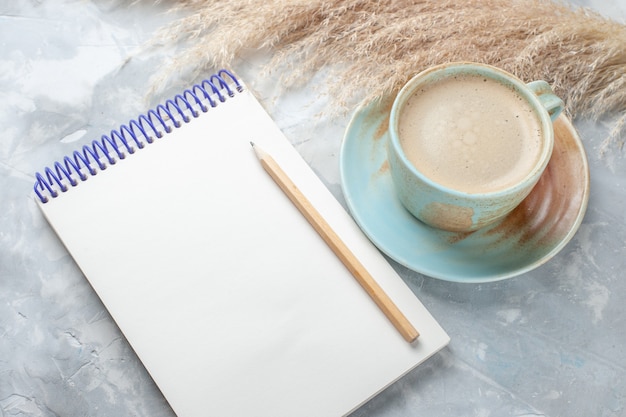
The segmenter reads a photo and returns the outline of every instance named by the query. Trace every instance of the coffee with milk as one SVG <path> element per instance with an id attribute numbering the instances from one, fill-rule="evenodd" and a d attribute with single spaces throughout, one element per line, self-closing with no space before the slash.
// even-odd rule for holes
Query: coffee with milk
<path id="1" fill-rule="evenodd" d="M 419 171 L 432 181 L 449 188 L 468 193 L 487 193 L 496 192 L 521 182 L 532 171 L 541 155 L 543 138 L 541 122 L 531 104 L 514 89 L 499 81 L 476 74 L 463 74 L 434 81 L 415 90 L 402 109 L 398 121 L 398 134 L 405 156 Z"/>

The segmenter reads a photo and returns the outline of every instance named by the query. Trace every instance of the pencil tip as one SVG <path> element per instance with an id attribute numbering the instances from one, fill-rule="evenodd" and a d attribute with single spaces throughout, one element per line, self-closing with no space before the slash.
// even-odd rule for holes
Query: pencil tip
<path id="1" fill-rule="evenodd" d="M 257 158 L 262 159 L 264 155 L 264 152 L 257 146 L 256 146 L 254 142 L 250 141 L 250 143 L 255 154 L 256 154 Z"/>

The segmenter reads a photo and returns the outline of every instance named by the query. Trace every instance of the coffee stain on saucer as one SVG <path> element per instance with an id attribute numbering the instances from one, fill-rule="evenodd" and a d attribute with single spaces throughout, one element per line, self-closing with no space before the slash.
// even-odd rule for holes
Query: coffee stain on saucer
<path id="1" fill-rule="evenodd" d="M 389 172 L 390 169 L 389 162 L 386 158 L 382 164 L 381 164 L 380 168 L 376 171 L 376 175 L 384 175 Z"/>
<path id="2" fill-rule="evenodd" d="M 373 139 L 376 141 L 380 140 L 388 131 L 389 123 L 389 116 L 387 116 L 379 125 L 376 129 L 374 135 Z"/>
<path id="3" fill-rule="evenodd" d="M 451 232 L 446 235 L 447 242 L 450 244 L 455 244 L 460 242 L 471 236 L 471 235 L 476 232 L 473 231 L 469 232 Z"/>
<path id="4" fill-rule="evenodd" d="M 393 100 L 387 99 L 381 103 L 380 110 L 383 115 L 382 120 L 374 131 L 373 140 L 377 141 L 384 137 L 387 132 L 388 132 L 389 128 L 390 117 L 391 109 L 393 105 Z"/>
<path id="5" fill-rule="evenodd" d="M 385 159 L 377 170 L 371 173 L 370 180 L 372 183 L 376 183 L 382 178 L 389 174 L 390 168 L 388 159 Z"/>

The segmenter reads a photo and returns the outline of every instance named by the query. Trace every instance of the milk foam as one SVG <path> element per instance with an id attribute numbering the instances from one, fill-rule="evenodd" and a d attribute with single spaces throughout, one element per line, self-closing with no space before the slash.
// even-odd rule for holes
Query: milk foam
<path id="1" fill-rule="evenodd" d="M 541 124 L 529 103 L 516 92 L 496 81 L 477 76 L 462 76 L 438 81 L 415 93 L 409 98 L 399 118 L 398 129 L 401 145 L 407 157 L 421 172 L 434 181 L 450 188 L 471 193 L 493 192 L 510 186 L 520 181 L 532 170 L 540 155 L 542 143 Z"/>

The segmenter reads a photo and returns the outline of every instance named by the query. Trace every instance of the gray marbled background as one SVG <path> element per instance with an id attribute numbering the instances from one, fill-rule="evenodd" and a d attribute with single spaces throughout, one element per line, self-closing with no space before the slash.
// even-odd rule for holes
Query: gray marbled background
<path id="1" fill-rule="evenodd" d="M 127 5 L 120 1 L 41 1 L 1 2 L 0 8 L 0 416 L 120 416 L 165 417 L 174 415 L 104 308 L 37 209 L 32 196 L 34 172 L 147 109 L 186 85 L 174 80 L 161 95 L 148 96 L 151 75 L 168 59 L 166 51 L 138 51 L 158 26 L 176 17 L 148 0 Z M 530 273 L 499 283 L 464 286 L 435 280 L 393 265 L 453 338 L 448 347 L 353 414 L 357 416 L 594 416 L 613 417 L 626 415 L 626 151 L 616 151 L 601 159 L 597 151 L 609 128 L 608 124 L 576 121 L 590 160 L 592 180 L 588 212 L 578 234 L 552 261 Z M 238 70 L 248 84 L 257 89 L 278 124 L 335 195 L 341 200 L 338 166 L 339 144 L 350 115 L 326 121 L 315 116 L 326 104 L 306 89 L 277 96 L 274 85 L 255 76 L 254 64 L 243 64 Z M 574 3 L 589 6 L 620 21 L 626 19 L 626 0 L 579 0 Z"/>

